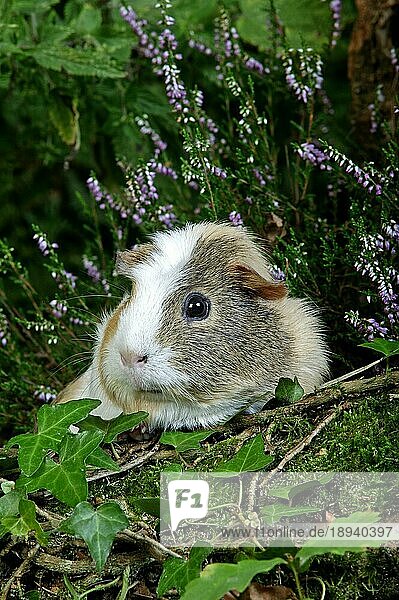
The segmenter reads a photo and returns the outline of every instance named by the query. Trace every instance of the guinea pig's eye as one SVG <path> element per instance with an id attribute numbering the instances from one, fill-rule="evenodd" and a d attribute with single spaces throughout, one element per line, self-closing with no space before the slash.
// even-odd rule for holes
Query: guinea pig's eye
<path id="1" fill-rule="evenodd" d="M 210 300 L 203 295 L 197 292 L 193 292 L 188 295 L 185 300 L 183 306 L 183 316 L 190 321 L 197 321 L 206 319 L 208 317 L 210 309 Z"/>

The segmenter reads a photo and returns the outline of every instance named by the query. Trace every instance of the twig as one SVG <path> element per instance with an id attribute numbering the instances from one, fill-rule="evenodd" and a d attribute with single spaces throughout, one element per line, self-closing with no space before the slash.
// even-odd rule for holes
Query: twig
<path id="1" fill-rule="evenodd" d="M 14 572 L 10 577 L 7 582 L 1 593 L 0 600 L 6 600 L 11 587 L 16 579 L 20 579 L 28 568 L 30 563 L 33 559 L 40 549 L 40 545 L 36 544 L 28 553 L 27 556 L 20 565 Z"/>
<path id="2" fill-rule="evenodd" d="M 280 462 L 272 471 L 268 472 L 268 475 L 272 476 L 278 472 L 283 470 L 287 463 L 300 453 L 306 446 L 308 446 L 315 437 L 332 421 L 344 410 L 352 404 L 348 402 L 344 402 L 337 407 L 337 408 L 330 410 L 326 416 L 318 424 L 309 435 L 304 438 L 289 451 Z"/>
<path id="3" fill-rule="evenodd" d="M 87 481 L 90 482 L 109 477 L 109 476 L 118 475 L 131 469 L 142 466 L 147 462 L 156 454 L 157 460 L 173 457 L 177 454 L 172 450 L 163 450 L 159 451 L 159 443 L 153 449 L 142 456 L 140 456 L 126 464 L 121 466 L 118 471 L 103 471 L 87 478 Z"/>
<path id="4" fill-rule="evenodd" d="M 143 542 L 148 545 L 152 546 L 156 551 L 157 557 L 159 557 L 159 553 L 163 559 L 165 555 L 170 556 L 177 558 L 183 558 L 182 556 L 170 549 L 165 546 L 159 542 L 149 537 L 144 534 L 140 534 L 136 533 L 129 529 L 125 530 L 116 536 L 119 537 L 126 537 L 133 540 Z"/>
<path id="5" fill-rule="evenodd" d="M 381 363 L 388 358 L 384 356 L 379 359 L 367 365 L 345 374 L 333 380 L 328 381 L 319 387 L 319 389 L 324 389 L 332 386 L 340 382 L 345 381 L 350 378 L 360 374 Z"/>

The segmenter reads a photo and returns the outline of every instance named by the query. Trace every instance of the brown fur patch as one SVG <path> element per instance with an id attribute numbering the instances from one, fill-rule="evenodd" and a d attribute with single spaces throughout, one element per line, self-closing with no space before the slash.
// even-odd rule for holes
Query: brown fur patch
<path id="1" fill-rule="evenodd" d="M 131 277 L 132 273 L 131 272 L 134 267 L 144 261 L 151 256 L 154 250 L 154 245 L 151 243 L 146 243 L 138 246 L 136 249 L 117 252 L 115 268 L 117 274 L 126 276 Z"/>
<path id="2" fill-rule="evenodd" d="M 273 282 L 267 281 L 252 269 L 244 265 L 239 264 L 235 264 L 230 266 L 229 270 L 231 271 L 233 275 L 237 277 L 241 286 L 254 292 L 260 297 L 267 300 L 281 300 L 287 296 L 287 289 L 284 283 L 280 282 Z"/>

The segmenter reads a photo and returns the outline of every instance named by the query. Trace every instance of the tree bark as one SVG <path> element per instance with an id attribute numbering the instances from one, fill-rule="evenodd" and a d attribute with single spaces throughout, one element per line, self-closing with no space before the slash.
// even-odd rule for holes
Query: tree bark
<path id="1" fill-rule="evenodd" d="M 391 52 L 394 48 L 399 59 L 399 0 L 355 0 L 358 12 L 358 16 L 353 29 L 348 56 L 348 75 L 351 83 L 352 99 L 352 114 L 357 140 L 361 145 L 367 149 L 377 148 L 381 139 L 381 131 L 376 135 L 370 135 L 371 119 L 370 104 L 374 104 L 388 122 L 392 132 L 394 127 L 394 106 L 398 83 L 398 73 L 392 61 Z M 378 86 L 381 86 L 381 103 L 376 99 Z"/>

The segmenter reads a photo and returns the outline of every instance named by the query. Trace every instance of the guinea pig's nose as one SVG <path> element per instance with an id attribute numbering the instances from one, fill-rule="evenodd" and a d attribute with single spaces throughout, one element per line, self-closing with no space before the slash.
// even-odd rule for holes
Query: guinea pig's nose
<path id="1" fill-rule="evenodd" d="M 127 367 L 131 368 L 136 367 L 140 367 L 147 363 L 148 359 L 148 355 L 139 355 L 133 352 L 127 351 L 120 351 L 120 355 L 122 364 Z"/>

